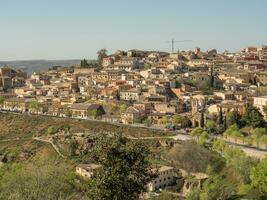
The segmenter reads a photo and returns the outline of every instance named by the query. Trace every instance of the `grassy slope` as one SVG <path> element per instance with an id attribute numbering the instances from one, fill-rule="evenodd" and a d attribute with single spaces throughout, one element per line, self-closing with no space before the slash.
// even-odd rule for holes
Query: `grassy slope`
<path id="1" fill-rule="evenodd" d="M 0 155 L 6 153 L 15 160 L 32 160 L 37 159 L 44 156 L 50 157 L 50 156 L 54 157 L 56 154 L 49 144 L 39 142 L 32 140 L 32 136 L 46 134 L 47 128 L 52 126 L 58 129 L 63 129 L 68 127 L 71 133 L 87 131 L 88 132 L 95 133 L 108 132 L 117 133 L 129 136 L 138 136 L 142 137 L 149 136 L 169 135 L 172 133 L 159 131 L 154 131 L 143 128 L 135 128 L 121 125 L 123 126 L 114 125 L 106 123 L 72 119 L 56 118 L 41 116 L 34 116 L 0 113 Z M 15 141 L 2 141 L 5 140 L 12 139 L 16 139 L 19 138 L 19 139 Z"/>
<path id="2" fill-rule="evenodd" d="M 12 114 L 0 113 L 0 139 L 19 137 L 23 136 L 24 137 L 30 137 L 35 134 L 41 135 L 45 133 L 48 127 L 52 126 L 56 128 L 64 128 L 69 127 L 71 132 L 81 132 L 86 131 L 94 133 L 109 132 L 121 134 L 128 136 L 133 136 L 137 137 L 138 136 L 142 137 L 151 136 L 158 136 L 171 135 L 172 133 L 164 131 L 157 131 L 144 128 L 131 127 L 123 125 L 115 125 L 103 122 L 99 122 L 83 120 L 72 119 L 58 118 L 42 116 L 38 116 L 18 115 Z"/>

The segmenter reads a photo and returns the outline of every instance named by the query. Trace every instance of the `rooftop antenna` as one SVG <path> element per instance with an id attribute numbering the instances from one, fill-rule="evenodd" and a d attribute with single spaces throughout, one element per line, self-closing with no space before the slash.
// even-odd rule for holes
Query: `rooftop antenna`
<path id="1" fill-rule="evenodd" d="M 175 43 L 189 42 L 193 42 L 193 40 L 177 40 L 177 41 L 173 39 L 171 41 L 167 41 L 167 43 L 171 43 L 172 51 L 173 54 L 174 52 L 174 47 Z"/>

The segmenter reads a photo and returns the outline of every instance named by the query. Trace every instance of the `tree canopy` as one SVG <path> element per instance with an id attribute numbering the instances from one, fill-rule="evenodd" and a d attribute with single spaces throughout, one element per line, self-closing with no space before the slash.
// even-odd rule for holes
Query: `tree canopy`
<path id="1" fill-rule="evenodd" d="M 238 125 L 238 127 L 241 127 L 241 114 L 240 116 L 239 112 L 235 111 L 231 112 L 229 112 L 226 116 L 226 126 L 228 127 L 234 124 Z"/>
<path id="2" fill-rule="evenodd" d="M 202 146 L 198 145 L 193 141 L 187 141 L 182 144 L 178 144 L 174 146 L 168 154 L 167 159 L 172 161 L 177 168 L 181 168 L 186 170 L 189 172 L 206 172 L 206 170 L 209 165 L 215 168 L 219 169 L 219 166 L 215 166 L 218 164 L 216 163 L 221 163 L 223 167 L 224 164 L 221 161 L 221 157 L 215 152 L 211 152 L 207 149 Z"/>
<path id="3" fill-rule="evenodd" d="M 0 96 L 0 105 L 2 105 L 4 103 L 5 99 L 3 96 Z"/>
<path id="4" fill-rule="evenodd" d="M 36 112 L 40 111 L 41 107 L 41 105 L 38 101 L 34 101 L 30 103 L 29 106 L 29 110 L 32 112 Z"/>
<path id="5" fill-rule="evenodd" d="M 145 191 L 147 183 L 154 177 L 150 164 L 148 160 L 149 150 L 146 145 L 139 141 L 135 140 L 129 140 L 121 136 L 117 136 L 114 138 L 102 138 L 98 140 L 96 145 L 92 153 L 92 158 L 94 161 L 102 166 L 90 183 L 90 188 L 88 194 L 91 199 L 98 200 L 126 200 L 133 200 L 138 199 L 139 195 L 144 191 Z"/>
<path id="6" fill-rule="evenodd" d="M 103 57 L 104 59 L 107 55 L 107 51 L 104 47 L 103 49 L 101 49 L 97 52 L 98 58 L 98 62 L 99 66 L 102 66 L 103 61 Z"/>
<path id="7" fill-rule="evenodd" d="M 251 171 L 251 178 L 252 182 L 251 183 L 252 187 L 256 189 L 262 194 L 266 194 L 267 192 L 267 158 L 265 158 L 254 167 Z"/>
<path id="8" fill-rule="evenodd" d="M 246 109 L 244 116 L 243 114 L 241 121 L 243 125 L 248 126 L 252 126 L 254 128 L 260 127 L 264 127 L 265 125 L 264 117 L 263 116 L 257 108 L 250 106 Z"/>
<path id="9" fill-rule="evenodd" d="M 58 164 L 47 162 L 45 163 L 38 163 L 26 165 L 18 164 L 10 164 L 0 167 L 0 200 L 30 200 L 28 199 L 36 200 L 79 200 L 86 196 L 81 186 L 85 181 L 81 179 L 72 172 L 72 169 L 70 169 L 63 164 Z"/>

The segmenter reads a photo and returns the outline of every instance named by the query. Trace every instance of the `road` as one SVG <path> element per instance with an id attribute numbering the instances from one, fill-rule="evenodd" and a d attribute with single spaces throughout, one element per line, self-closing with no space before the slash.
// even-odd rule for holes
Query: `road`
<path id="1" fill-rule="evenodd" d="M 225 143 L 233 147 L 237 147 L 241 149 L 249 156 L 250 156 L 262 159 L 263 158 L 267 155 L 267 150 L 264 150 L 248 146 L 243 144 L 239 144 L 232 142 L 227 141 L 225 138 L 221 137 L 219 138 L 222 139 L 226 142 Z M 128 137 L 131 139 L 140 139 L 144 140 L 159 139 L 167 139 L 182 140 L 184 141 L 193 139 L 190 135 L 186 134 L 182 129 L 175 132 L 177 134 L 174 136 L 165 136 L 159 137 L 161 136 L 149 137 L 139 137 L 141 138 Z M 165 130 L 160 128 L 154 127 L 150 127 L 137 125 L 127 124 L 127 125 L 119 123 L 106 122 L 101 120 L 91 119 L 83 119 L 83 120 L 100 122 L 114 125 L 125 126 L 134 127 L 145 128 L 155 130 L 159 130 L 163 131 Z M 35 138 L 33 139 L 45 142 L 50 143 L 57 152 L 61 157 L 64 157 L 54 143 L 49 140 L 47 140 L 40 138 Z M 11 113 L 21 115 L 30 115 L 32 114 L 24 113 L 17 113 L 2 111 L 0 111 L 0 112 L 5 113 Z M 23 138 L 16 138 L 14 139 L 0 140 L 0 142 L 9 141 L 13 141 L 18 140 Z M 41 115 L 44 116 L 49 117 L 62 118 L 60 117 L 50 116 L 46 115 Z"/>

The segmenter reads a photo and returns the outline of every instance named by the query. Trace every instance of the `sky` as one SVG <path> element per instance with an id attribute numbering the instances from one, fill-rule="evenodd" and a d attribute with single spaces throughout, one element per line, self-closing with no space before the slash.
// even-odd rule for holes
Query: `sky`
<path id="1" fill-rule="evenodd" d="M 179 40 L 193 40 L 190 42 L 176 43 L 175 50 L 186 50 L 193 49 L 197 46 L 204 50 L 215 48 L 221 51 L 227 50 L 236 51 L 247 46 L 260 46 L 267 43 L 267 0 L 133 0 L 52 0 L 0 0 L 0 61 L 13 60 L 42 59 L 95 59 L 97 50 L 105 47 L 110 54 L 119 49 L 123 50 L 134 49 L 171 51 L 171 45 L 166 42 L 172 39 Z"/>

